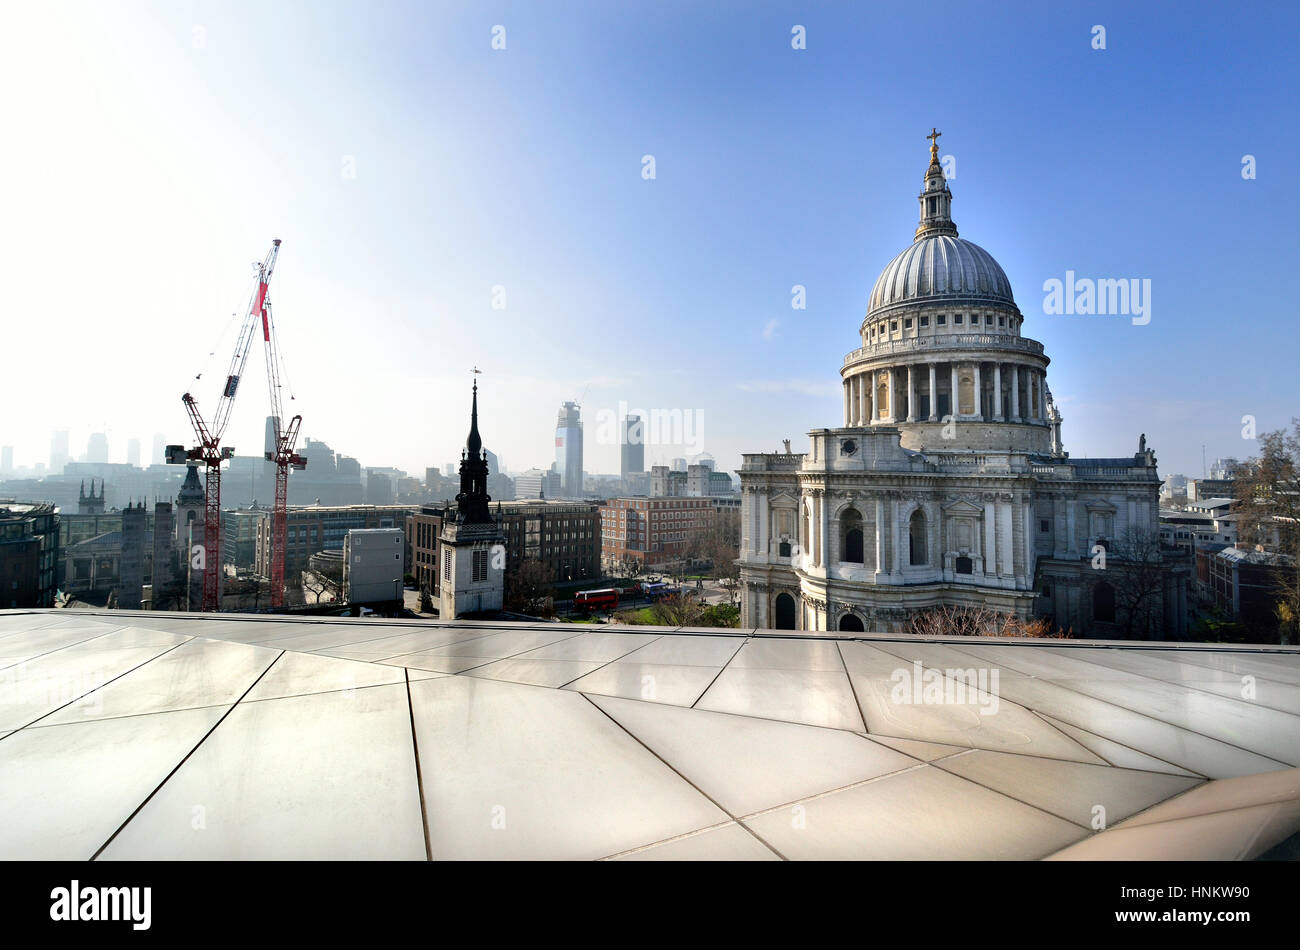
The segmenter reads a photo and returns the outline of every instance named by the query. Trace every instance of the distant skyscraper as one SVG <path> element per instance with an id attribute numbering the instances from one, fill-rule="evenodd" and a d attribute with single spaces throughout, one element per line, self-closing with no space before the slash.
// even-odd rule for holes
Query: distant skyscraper
<path id="1" fill-rule="evenodd" d="M 264 440 L 264 453 L 268 452 L 274 454 L 276 450 L 276 431 L 278 427 L 278 419 L 274 416 L 268 416 L 265 421 Z"/>
<path id="2" fill-rule="evenodd" d="M 61 474 L 66 463 L 70 460 L 69 449 L 69 434 L 67 430 L 59 430 L 54 432 L 51 442 L 50 461 L 49 467 L 51 474 Z"/>
<path id="3" fill-rule="evenodd" d="M 671 464 L 671 470 L 678 472 L 687 472 L 687 462 L 685 458 L 679 458 L 681 457 L 672 459 Z"/>
<path id="4" fill-rule="evenodd" d="M 160 433 L 155 433 L 152 442 L 152 450 L 150 460 L 150 464 L 162 464 L 166 463 L 165 454 L 166 438 L 164 434 Z"/>
<path id="5" fill-rule="evenodd" d="M 12 471 L 13 467 L 13 450 L 12 446 L 4 446 L 0 451 L 0 473 L 8 473 Z"/>
<path id="6" fill-rule="evenodd" d="M 139 439 L 133 438 L 128 440 L 127 447 L 127 464 L 134 466 L 139 467 L 141 459 L 141 444 Z"/>
<path id="7" fill-rule="evenodd" d="M 558 414 L 555 443 L 556 449 L 556 468 L 560 475 L 562 497 L 581 498 L 583 494 L 583 435 L 579 404 L 570 401 L 562 404 Z"/>
<path id="8" fill-rule="evenodd" d="M 105 433 L 92 433 L 88 439 L 86 461 L 94 463 L 107 463 L 109 451 L 108 440 Z"/>
<path id="9" fill-rule="evenodd" d="M 455 477 L 455 463 L 446 463 L 443 468 L 443 474 L 447 477 Z"/>
<path id="10" fill-rule="evenodd" d="M 626 481 L 630 474 L 645 472 L 644 431 L 644 424 L 639 416 L 629 415 L 622 422 L 620 434 L 620 476 Z"/>
<path id="11" fill-rule="evenodd" d="M 367 475 L 365 487 L 365 503 L 373 505 L 392 505 L 394 499 L 392 478 L 373 469 L 367 469 Z"/>
<path id="12" fill-rule="evenodd" d="M 307 438 L 305 447 L 302 453 L 308 460 L 308 468 L 315 478 L 338 472 L 335 454 L 329 446 L 322 441 Z"/>

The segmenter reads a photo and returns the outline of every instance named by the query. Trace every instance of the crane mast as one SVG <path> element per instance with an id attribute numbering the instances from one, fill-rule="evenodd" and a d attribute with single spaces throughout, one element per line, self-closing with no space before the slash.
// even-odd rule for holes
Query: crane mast
<path id="1" fill-rule="evenodd" d="M 227 426 L 259 318 L 263 321 L 265 335 L 269 337 L 268 292 L 281 241 L 275 238 L 272 247 L 259 267 L 258 280 L 243 322 L 211 426 L 205 423 L 194 397 L 188 391 L 182 397 L 199 445 L 186 450 L 181 446 L 167 446 L 168 462 L 200 461 L 205 465 L 205 516 L 202 558 L 203 584 L 202 611 L 213 611 L 219 608 L 221 561 L 221 532 L 220 521 L 221 463 L 234 455 L 233 447 L 221 446 L 221 439 Z"/>
<path id="2" fill-rule="evenodd" d="M 265 452 L 265 458 L 276 465 L 275 497 L 272 520 L 271 573 L 271 606 L 276 609 L 284 605 L 285 579 L 285 561 L 287 541 L 287 485 L 289 469 L 303 470 L 308 460 L 294 452 L 302 417 L 295 414 L 286 427 L 281 425 L 283 417 L 279 376 L 280 355 L 274 339 L 270 303 L 268 299 L 262 311 L 265 354 L 274 432 L 273 450 Z"/>

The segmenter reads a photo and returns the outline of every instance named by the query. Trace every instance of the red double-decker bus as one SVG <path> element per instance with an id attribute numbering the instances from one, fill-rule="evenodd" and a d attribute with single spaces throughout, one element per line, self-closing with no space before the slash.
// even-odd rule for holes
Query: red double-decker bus
<path id="1" fill-rule="evenodd" d="M 593 610 L 602 610 L 611 611 L 618 607 L 619 595 L 617 590 L 611 588 L 577 592 L 574 597 L 574 609 L 583 612 L 589 612 Z"/>

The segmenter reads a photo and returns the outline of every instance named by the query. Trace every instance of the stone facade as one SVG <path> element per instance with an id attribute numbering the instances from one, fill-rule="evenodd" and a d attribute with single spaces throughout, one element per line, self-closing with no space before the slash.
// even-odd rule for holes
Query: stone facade
<path id="1" fill-rule="evenodd" d="M 1044 346 L 1019 334 L 1023 320 L 1001 268 L 981 247 L 959 239 L 950 217 L 951 197 L 933 146 L 921 196 L 921 223 L 914 242 L 881 273 L 860 331 L 862 343 L 843 363 L 844 427 L 811 431 L 809 452 L 745 455 L 742 468 L 742 627 L 903 632 L 914 614 L 944 605 L 984 606 L 1024 618 L 1043 616 L 1078 635 L 1178 636 L 1186 625 L 1186 571 L 1160 561 L 1157 460 L 1142 438 L 1134 456 L 1104 459 L 1071 459 L 1061 445 L 1061 416 L 1047 387 Z"/>

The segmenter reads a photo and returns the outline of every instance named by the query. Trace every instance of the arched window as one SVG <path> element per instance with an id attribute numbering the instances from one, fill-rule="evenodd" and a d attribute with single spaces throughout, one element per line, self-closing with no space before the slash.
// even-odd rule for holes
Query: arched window
<path id="1" fill-rule="evenodd" d="M 973 564 L 972 559 L 966 556 L 960 556 L 955 559 L 955 572 L 959 574 L 973 574 Z"/>
<path id="2" fill-rule="evenodd" d="M 926 519 L 923 511 L 919 508 L 912 513 L 909 522 L 909 565 L 923 565 L 928 563 L 926 540 Z"/>
<path id="3" fill-rule="evenodd" d="M 864 544 L 861 514 L 855 508 L 848 508 L 841 517 L 842 541 L 842 562 L 864 564 Z"/>
<path id="4" fill-rule="evenodd" d="M 796 606 L 794 598 L 788 593 L 783 592 L 776 597 L 775 605 L 774 629 L 786 629 L 791 630 L 796 629 L 795 619 L 796 615 Z"/>
<path id="5" fill-rule="evenodd" d="M 839 631 L 864 632 L 864 626 L 862 620 L 855 614 L 850 613 L 842 616 L 839 621 Z"/>
<path id="6" fill-rule="evenodd" d="M 1096 584 L 1093 589 L 1093 620 L 1097 622 L 1115 622 L 1115 592 L 1112 586 L 1103 581 Z"/>

